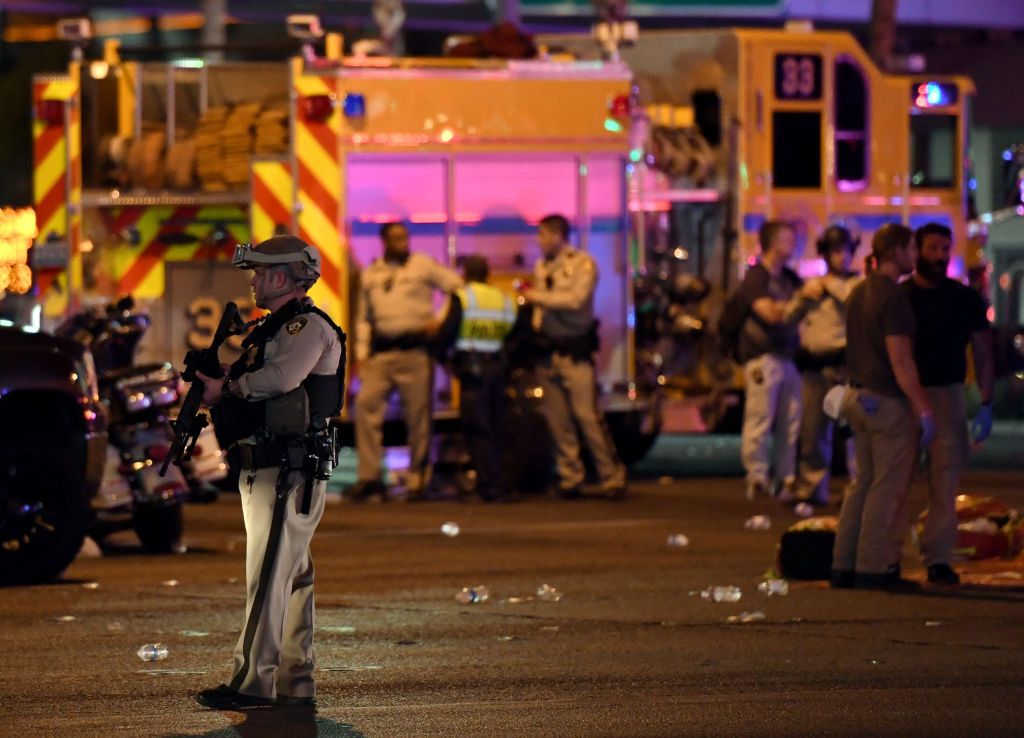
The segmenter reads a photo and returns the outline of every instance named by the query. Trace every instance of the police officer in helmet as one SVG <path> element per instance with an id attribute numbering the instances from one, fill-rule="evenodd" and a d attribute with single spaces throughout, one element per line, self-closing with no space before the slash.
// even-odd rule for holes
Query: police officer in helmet
<path id="1" fill-rule="evenodd" d="M 328 420 L 340 411 L 344 395 L 345 335 L 327 314 L 318 309 L 306 293 L 321 275 L 318 249 L 291 235 L 278 235 L 255 246 L 238 246 L 232 263 L 253 272 L 251 284 L 257 306 L 270 311 L 243 342 L 243 354 L 221 379 L 197 374 L 205 384 L 204 402 L 211 406 L 218 430 L 237 448 L 242 461 L 239 485 L 247 538 L 246 555 L 247 598 L 245 624 L 234 651 L 234 668 L 229 682 L 197 694 L 198 703 L 214 709 L 236 709 L 281 704 L 311 706 L 315 704 L 313 645 L 313 564 L 308 546 L 324 510 L 326 483 L 335 450 Z"/>

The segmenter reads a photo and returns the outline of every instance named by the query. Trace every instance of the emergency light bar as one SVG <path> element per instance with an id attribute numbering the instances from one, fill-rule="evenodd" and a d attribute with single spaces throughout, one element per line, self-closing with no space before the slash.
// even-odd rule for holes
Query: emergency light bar
<path id="1" fill-rule="evenodd" d="M 914 106 L 922 109 L 955 105 L 958 101 L 959 91 L 956 85 L 952 83 L 944 83 L 932 81 L 925 81 L 912 83 L 911 96 Z"/>

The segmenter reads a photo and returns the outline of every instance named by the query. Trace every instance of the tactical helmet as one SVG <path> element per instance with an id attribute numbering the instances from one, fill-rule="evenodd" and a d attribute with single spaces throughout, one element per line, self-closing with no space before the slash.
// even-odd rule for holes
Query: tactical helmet
<path id="1" fill-rule="evenodd" d="M 231 263 L 242 269 L 253 269 L 260 266 L 287 265 L 294 281 L 309 286 L 319 278 L 321 271 L 321 259 L 318 250 L 297 237 L 290 235 L 278 235 L 270 238 L 256 245 L 242 244 L 237 246 Z"/>
<path id="2" fill-rule="evenodd" d="M 817 242 L 817 251 L 819 256 L 827 259 L 830 252 L 843 246 L 852 252 L 856 250 L 860 240 L 859 237 L 855 237 L 845 225 L 833 224 L 828 227 L 820 237 Z"/>

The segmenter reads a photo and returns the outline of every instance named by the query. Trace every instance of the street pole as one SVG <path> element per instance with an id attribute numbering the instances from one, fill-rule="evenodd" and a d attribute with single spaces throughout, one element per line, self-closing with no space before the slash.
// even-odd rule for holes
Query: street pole
<path id="1" fill-rule="evenodd" d="M 204 47 L 208 47 L 203 54 L 204 60 L 208 62 L 220 62 L 224 60 L 223 48 L 226 44 L 227 0 L 201 0 L 200 9 L 204 17 L 204 23 L 201 35 L 201 42 Z"/>

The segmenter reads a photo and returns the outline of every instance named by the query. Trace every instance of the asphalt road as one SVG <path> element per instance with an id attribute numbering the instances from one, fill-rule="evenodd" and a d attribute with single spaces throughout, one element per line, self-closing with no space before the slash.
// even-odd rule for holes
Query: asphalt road
<path id="1" fill-rule="evenodd" d="M 226 680 L 243 609 L 243 534 L 237 496 L 225 494 L 215 505 L 187 507 L 187 554 L 163 557 L 142 554 L 129 535 L 101 558 L 78 558 L 59 584 L 0 590 L 0 736 L 573 736 L 802 735 L 877 736 L 1019 735 L 1024 681 L 1024 560 L 976 562 L 960 568 L 968 584 L 955 591 L 926 588 L 914 595 L 831 590 L 819 583 L 792 583 L 788 596 L 765 598 L 755 588 L 772 563 L 779 534 L 796 516 L 771 501 L 746 502 L 738 478 L 637 481 L 626 502 L 533 500 L 504 506 L 448 502 L 329 506 L 316 538 L 319 713 L 291 708 L 219 713 L 198 707 L 192 693 Z M 971 474 L 963 490 L 996 494 L 1019 507 L 1024 506 L 1024 475 L 1018 472 Z M 735 604 L 710 603 L 691 593 L 714 584 L 737 584 L 744 594 Z M 461 586 L 486 584 L 492 597 L 479 605 L 460 605 L 453 598 Z M 165 661 L 144 663 L 134 654 L 142 643 L 165 642 L 171 653 Z M 746 531 L 743 521 L 757 512 L 772 516 L 771 531 Z M 527 599 L 545 582 L 564 593 L 558 603 Z M 758 609 L 766 615 L 762 622 L 730 624 L 727 617 Z M 665 542 L 675 532 L 689 536 L 689 546 L 671 549 Z M 462 532 L 452 539 L 439 532 L 444 521 L 457 521 Z M 908 546 L 909 575 L 923 576 Z"/>

